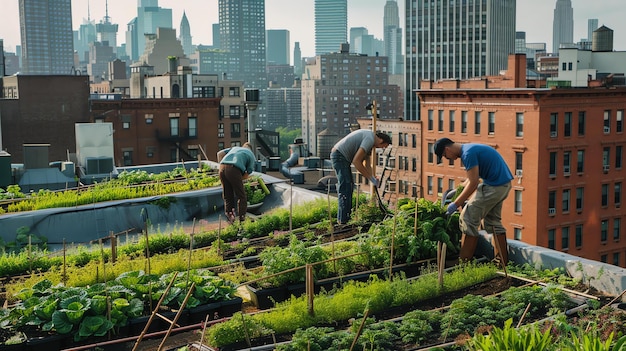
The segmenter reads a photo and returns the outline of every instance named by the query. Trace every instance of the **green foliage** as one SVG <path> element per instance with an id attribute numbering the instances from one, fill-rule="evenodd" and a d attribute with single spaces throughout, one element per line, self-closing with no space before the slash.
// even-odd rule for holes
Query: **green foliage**
<path id="1" fill-rule="evenodd" d="M 278 127 L 275 131 L 279 133 L 279 147 L 280 159 L 284 160 L 288 159 L 290 155 L 288 146 L 294 142 L 294 140 L 302 135 L 301 128 L 290 130 L 285 127 Z"/>

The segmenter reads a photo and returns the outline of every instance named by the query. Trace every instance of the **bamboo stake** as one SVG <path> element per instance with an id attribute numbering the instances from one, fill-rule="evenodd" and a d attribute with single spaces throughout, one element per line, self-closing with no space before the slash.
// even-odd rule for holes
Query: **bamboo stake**
<path id="1" fill-rule="evenodd" d="M 113 232 L 114 231 L 110 231 L 109 240 L 110 238 L 111 248 L 111 262 L 114 264 L 116 261 L 116 255 L 117 257 L 116 250 L 116 238 Z"/>
<path id="2" fill-rule="evenodd" d="M 311 264 L 306 264 L 305 268 L 306 270 L 306 283 L 305 287 L 307 298 L 307 309 L 308 313 L 312 318 L 314 315 L 314 297 L 315 295 L 313 277 L 313 270 Z"/>
<path id="3" fill-rule="evenodd" d="M 526 306 L 525 310 L 522 315 L 516 327 L 517 328 L 519 328 L 521 325 L 528 311 L 531 306 L 531 303 L 528 303 L 527 308 Z"/>
<path id="4" fill-rule="evenodd" d="M 391 282 L 393 278 L 393 267 L 394 247 L 395 237 L 396 233 L 397 215 L 394 215 L 393 226 L 392 234 L 391 238 L 390 257 L 389 278 Z"/>
<path id="5" fill-rule="evenodd" d="M 349 350 L 351 351 L 353 350 L 355 346 L 357 341 L 361 334 L 367 319 L 369 312 L 369 308 L 366 308 L 364 315 L 358 330 L 354 338 L 350 348 Z"/>

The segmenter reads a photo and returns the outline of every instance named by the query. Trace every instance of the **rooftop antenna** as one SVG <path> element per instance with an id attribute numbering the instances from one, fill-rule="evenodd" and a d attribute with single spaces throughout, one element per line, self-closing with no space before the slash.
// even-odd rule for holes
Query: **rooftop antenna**
<path id="1" fill-rule="evenodd" d="M 105 3 L 105 18 L 104 16 L 105 23 L 110 23 L 110 18 L 108 14 L 108 0 L 106 0 Z"/>
<path id="2" fill-rule="evenodd" d="M 88 9 L 88 19 L 87 17 L 88 23 L 92 22 L 90 20 L 90 4 L 89 0 L 87 1 Z"/>

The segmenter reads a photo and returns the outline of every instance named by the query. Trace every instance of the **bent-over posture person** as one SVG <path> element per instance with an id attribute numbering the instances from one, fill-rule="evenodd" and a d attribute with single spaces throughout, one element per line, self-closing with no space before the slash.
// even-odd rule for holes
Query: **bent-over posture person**
<path id="1" fill-rule="evenodd" d="M 224 210 L 228 221 L 232 223 L 237 219 L 241 221 L 245 220 L 245 216 L 247 209 L 247 196 L 243 182 L 254 170 L 256 162 L 256 158 L 252 151 L 249 143 L 245 143 L 242 147 L 234 147 L 218 152 L 218 159 L 220 163 L 219 175 L 221 183 L 224 203 Z"/>
<path id="2" fill-rule="evenodd" d="M 442 156 L 452 161 L 461 158 L 467 174 L 463 190 L 455 200 L 448 205 L 446 214 L 452 214 L 462 207 L 459 224 L 462 235 L 461 248 L 459 256 L 460 261 L 471 259 L 474 255 L 478 240 L 478 229 L 482 222 L 484 230 L 493 233 L 496 258 L 499 254 L 505 265 L 508 261 L 506 230 L 503 226 L 501 220 L 502 204 L 510 192 L 513 176 L 502 156 L 493 148 L 487 145 L 475 143 L 462 144 L 454 142 L 446 137 L 437 140 L 433 146 L 433 150 L 437 157 L 437 163 L 441 163 Z M 500 246 L 501 252 L 497 251 Z"/>

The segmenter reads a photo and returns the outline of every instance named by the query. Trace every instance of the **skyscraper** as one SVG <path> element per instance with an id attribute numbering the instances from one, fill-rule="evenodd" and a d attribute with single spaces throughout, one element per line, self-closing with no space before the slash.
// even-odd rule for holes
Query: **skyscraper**
<path id="1" fill-rule="evenodd" d="M 552 51 L 554 54 L 558 54 L 559 48 L 562 44 L 573 44 L 573 29 L 574 25 L 573 16 L 573 10 L 571 0 L 557 0 L 555 10 L 554 8 L 553 31 L 553 46 Z"/>
<path id="2" fill-rule="evenodd" d="M 115 48 L 117 47 L 117 39 L 118 25 L 111 23 L 110 18 L 108 14 L 108 0 L 105 4 L 105 15 L 101 22 L 97 24 L 96 23 L 97 40 L 103 43 L 108 42 L 108 46 Z"/>
<path id="3" fill-rule="evenodd" d="M 402 30 L 400 26 L 398 5 L 396 0 L 387 0 L 384 9 L 383 27 L 384 29 L 384 43 L 385 49 L 384 56 L 387 56 L 389 61 L 389 74 L 401 74 L 403 71 L 403 55 Z"/>
<path id="4" fill-rule="evenodd" d="M 590 41 L 591 41 L 593 37 L 593 33 L 597 28 L 598 30 L 598 19 L 588 19 L 588 29 L 587 40 Z"/>
<path id="5" fill-rule="evenodd" d="M 19 0 L 20 29 L 23 61 L 23 74 L 30 75 L 63 75 L 70 74 L 73 66 L 74 59 L 71 0 Z"/>
<path id="6" fill-rule="evenodd" d="M 347 43 L 347 36 L 348 32 L 347 21 L 347 0 L 315 0 L 315 53 L 318 55 L 334 52 L 339 52 L 342 44 Z"/>
<path id="7" fill-rule="evenodd" d="M 420 79 L 436 80 L 451 78 L 466 79 L 488 75 L 496 75 L 508 66 L 508 54 L 515 51 L 516 0 L 451 1 L 445 0 L 412 0 L 407 2 L 406 19 L 406 69 L 405 116 L 407 120 L 417 120 L 419 108 L 414 90 L 419 89 Z"/>
<path id="8" fill-rule="evenodd" d="M 265 4 L 265 0 L 219 0 L 220 45 L 222 50 L 229 52 L 232 60 L 238 61 L 238 70 L 231 72 L 227 72 L 229 79 L 238 80 L 243 80 L 246 88 L 266 89 L 266 73 Z"/>
<path id="9" fill-rule="evenodd" d="M 188 58 L 192 54 L 194 50 L 189 22 L 184 11 L 183 14 L 180 25 L 180 30 L 179 39 L 182 45 L 185 54 Z"/>
<path id="10" fill-rule="evenodd" d="M 267 57 L 267 64 L 278 65 L 290 65 L 290 34 L 288 30 L 280 29 L 271 29 L 266 32 L 267 43 L 266 47 Z"/>
<path id="11" fill-rule="evenodd" d="M 294 45 L 293 55 L 294 59 L 294 72 L 297 79 L 301 79 L 302 69 L 302 56 L 299 42 L 295 42 Z"/>
<path id="12" fill-rule="evenodd" d="M 172 10 L 159 7 L 158 0 L 138 0 L 137 16 L 128 23 L 126 35 L 126 47 L 128 56 L 133 60 L 137 60 L 144 52 L 146 40 L 145 34 L 155 34 L 158 27 L 168 28 L 172 29 Z"/>

